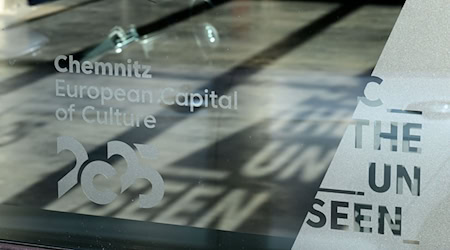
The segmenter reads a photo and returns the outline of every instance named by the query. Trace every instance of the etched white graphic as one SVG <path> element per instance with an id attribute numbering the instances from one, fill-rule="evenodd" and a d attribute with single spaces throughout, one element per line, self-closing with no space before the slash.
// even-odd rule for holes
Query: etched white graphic
<path id="1" fill-rule="evenodd" d="M 450 191 L 450 151 L 450 89 L 449 85 L 450 67 L 450 51 L 448 47 L 450 43 L 450 3 L 446 0 L 408 0 L 403 9 L 373 73 L 373 81 L 369 82 L 353 116 L 354 123 L 348 127 L 316 196 L 314 203 L 303 224 L 292 249 L 450 249 L 450 239 L 447 234 L 447 230 L 450 226 Z"/>
<path id="2" fill-rule="evenodd" d="M 106 162 L 100 161 L 96 161 L 88 162 L 89 157 L 85 149 L 74 137 L 62 136 L 57 138 L 57 153 L 67 150 L 72 152 L 76 159 L 76 163 L 71 171 L 58 181 L 58 198 L 60 198 L 78 184 L 78 176 L 81 169 L 81 176 L 80 180 L 82 189 L 87 198 L 93 202 L 100 205 L 106 205 L 112 202 L 117 198 L 117 194 L 109 190 L 98 190 L 94 184 L 94 178 L 98 175 L 103 175 L 106 179 L 118 174 L 115 168 Z M 123 157 L 128 166 L 126 173 L 121 176 L 121 194 L 132 186 L 138 179 L 146 179 L 151 183 L 152 187 L 150 194 L 139 194 L 139 207 L 144 208 L 150 208 L 156 206 L 162 199 L 164 195 L 164 182 L 162 177 L 155 169 L 141 166 L 136 152 L 128 144 L 118 141 L 112 141 L 107 143 L 107 155 L 108 159 L 116 155 Z M 153 159 L 155 156 L 155 149 L 148 145 L 134 144 L 142 158 L 148 158 Z"/>

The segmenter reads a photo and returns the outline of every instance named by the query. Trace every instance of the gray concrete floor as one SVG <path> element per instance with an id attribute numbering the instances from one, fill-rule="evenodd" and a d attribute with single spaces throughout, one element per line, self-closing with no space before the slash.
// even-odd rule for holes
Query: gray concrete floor
<path id="1" fill-rule="evenodd" d="M 365 5 L 357 8 L 334 2 L 290 1 L 232 1 L 182 22 L 178 22 L 158 32 L 158 38 L 150 45 L 132 44 L 119 54 L 103 53 L 97 60 L 107 62 L 124 62 L 129 58 L 152 66 L 153 79 L 118 78 L 57 73 L 51 63 L 58 54 L 73 54 L 102 41 L 114 26 L 145 25 L 189 6 L 178 1 L 103 0 L 22 24 L 29 30 L 46 36 L 50 41 L 37 52 L 0 62 L 0 203 L 86 214 L 290 237 L 295 237 L 352 115 L 353 111 L 394 24 L 401 7 L 396 5 Z M 161 205 L 150 209 L 139 209 L 136 202 L 139 193 L 144 193 L 150 188 L 145 181 L 139 182 L 108 206 L 96 206 L 85 197 L 79 185 L 63 197 L 57 199 L 57 181 L 73 167 L 73 157 L 68 151 L 56 155 L 56 138 L 62 135 L 73 136 L 84 145 L 92 159 L 105 159 L 105 146 L 108 141 L 119 140 L 129 143 L 151 144 L 159 150 L 159 159 L 145 162 L 159 171 L 164 178 L 166 193 Z M 75 103 L 78 108 L 87 105 L 104 108 L 94 101 L 55 97 L 55 79 L 62 79 L 71 84 L 159 90 L 168 87 L 189 91 L 207 88 L 226 93 L 239 92 L 239 110 L 202 109 L 192 114 L 157 104 L 148 105 L 116 103 L 111 104 L 127 112 L 156 115 L 157 129 L 129 128 L 87 124 L 81 119 L 61 122 L 55 118 L 55 109 Z M 196 39 L 204 24 L 213 25 L 221 37 L 217 47 L 208 46 L 206 41 Z M 119 190 L 119 177 L 108 181 L 98 180 L 97 186 Z M 126 166 L 125 161 L 115 160 L 114 165 L 122 174 Z"/>

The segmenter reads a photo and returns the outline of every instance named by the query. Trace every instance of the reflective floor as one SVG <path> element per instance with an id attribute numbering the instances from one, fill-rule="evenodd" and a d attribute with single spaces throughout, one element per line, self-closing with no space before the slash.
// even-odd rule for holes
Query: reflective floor
<path id="1" fill-rule="evenodd" d="M 386 4 L 381 1 L 363 4 L 334 1 L 223 1 L 197 14 L 192 8 L 203 1 L 137 0 L 107 0 L 73 2 L 61 0 L 32 10 L 10 27 L 2 29 L 0 36 L 0 118 L 0 203 L 76 213 L 287 237 L 295 237 L 311 204 L 354 110 L 400 11 L 401 4 Z M 129 144 L 146 144 L 155 147 L 158 155 L 145 163 L 160 172 L 165 182 L 165 194 L 161 203 L 154 208 L 142 209 L 137 206 L 138 195 L 146 192 L 152 187 L 145 180 L 139 181 L 109 205 L 96 205 L 87 199 L 79 185 L 58 199 L 57 182 L 76 164 L 70 152 L 56 153 L 56 139 L 60 136 L 75 137 L 88 151 L 90 159 L 106 160 L 107 142 L 119 140 Z M 59 79 L 70 85 L 149 90 L 158 93 L 167 88 L 186 93 L 207 89 L 222 95 L 234 95 L 238 97 L 237 109 L 198 108 L 195 112 L 156 102 L 150 104 L 111 101 L 109 105 L 124 112 L 155 116 L 157 128 L 133 127 L 88 123 L 80 117 L 82 108 L 88 105 L 99 111 L 109 111 L 108 107 L 95 100 L 56 96 L 55 83 Z M 152 79 L 144 79 L 63 73 L 56 72 L 53 61 L 57 55 L 84 55 L 94 52 L 85 60 L 125 64 L 128 58 L 151 67 Z M 95 53 L 94 48 L 105 40 L 113 27 L 120 26 L 128 30 L 131 24 L 136 27 L 141 39 L 119 50 L 115 49 Z M 111 189 L 120 195 L 120 179 L 118 175 L 109 179 L 99 178 L 95 181 L 97 188 Z M 55 116 L 55 110 L 68 107 L 75 103 L 75 119 L 60 122 Z M 119 157 L 107 159 L 123 175 L 127 164 Z M 28 39 L 29 43 L 18 44 L 17 34 Z M 42 13 L 36 17 L 25 19 L 37 11 Z M 91 113 L 88 120 L 96 120 L 95 113 Z M 19 53 L 31 47 L 27 54 Z"/>

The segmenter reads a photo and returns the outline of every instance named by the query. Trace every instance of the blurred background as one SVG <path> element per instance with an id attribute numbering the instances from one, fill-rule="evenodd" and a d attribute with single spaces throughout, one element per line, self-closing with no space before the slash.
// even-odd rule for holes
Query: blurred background
<path id="1" fill-rule="evenodd" d="M 95 0 L 19 1 L 0 0 L 0 204 L 84 214 L 294 238 L 297 234 L 344 132 L 351 120 L 352 114 L 397 18 L 404 1 L 288 0 L 199 0 L 185 1 L 163 0 Z M 165 182 L 165 196 L 158 206 L 148 209 L 138 208 L 138 195 L 150 192 L 152 185 L 141 179 L 109 205 L 101 206 L 89 201 L 79 185 L 58 200 L 57 182 L 73 168 L 76 160 L 70 152 L 56 153 L 56 139 L 60 136 L 73 136 L 86 148 L 90 160 L 101 160 L 111 163 L 122 175 L 128 166 L 120 157 L 106 159 L 106 142 L 118 140 L 131 145 L 135 143 L 151 145 L 157 150 L 157 157 L 144 163 L 160 172 Z M 205 89 L 222 94 L 238 93 L 239 105 L 237 110 L 203 108 L 193 112 L 159 104 L 114 103 L 110 105 L 125 112 L 154 115 L 158 126 L 154 129 L 87 124 L 80 118 L 69 121 L 57 121 L 54 110 L 74 104 L 78 107 L 90 105 L 100 110 L 109 109 L 90 99 L 70 99 L 55 96 L 55 82 L 58 78 L 71 84 L 113 88 L 158 90 L 170 87 L 183 92 L 194 92 Z M 123 78 L 95 75 L 57 73 L 52 62 L 59 55 L 73 55 L 80 60 L 123 63 L 130 59 L 152 67 L 152 79 Z M 107 179 L 98 177 L 95 182 L 96 187 L 110 189 L 120 194 L 120 175 Z"/>

